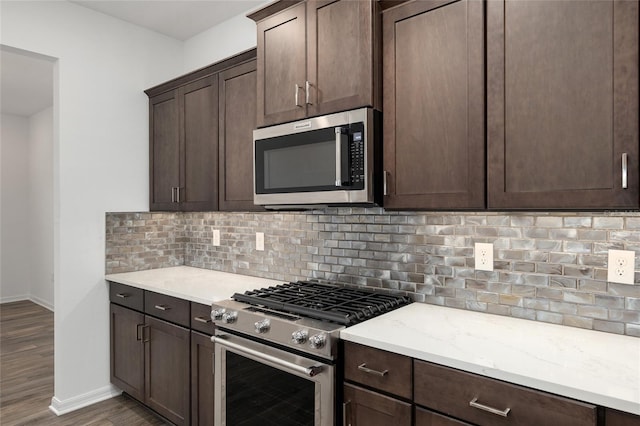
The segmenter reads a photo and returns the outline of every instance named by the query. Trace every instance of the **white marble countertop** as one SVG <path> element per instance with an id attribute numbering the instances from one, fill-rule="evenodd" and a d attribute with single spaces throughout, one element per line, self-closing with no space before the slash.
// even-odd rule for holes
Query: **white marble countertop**
<path id="1" fill-rule="evenodd" d="M 340 335 L 342 339 L 506 381 L 631 413 L 640 414 L 640 338 L 594 331 L 419 303 L 415 303 L 343 330 Z"/>
<path id="2" fill-rule="evenodd" d="M 269 279 L 183 266 L 165 268 L 126 273 L 110 274 L 105 276 L 106 280 L 123 284 L 203 304 L 210 304 L 215 301 L 229 299 L 235 292 L 242 292 L 284 283 L 283 282 Z"/>

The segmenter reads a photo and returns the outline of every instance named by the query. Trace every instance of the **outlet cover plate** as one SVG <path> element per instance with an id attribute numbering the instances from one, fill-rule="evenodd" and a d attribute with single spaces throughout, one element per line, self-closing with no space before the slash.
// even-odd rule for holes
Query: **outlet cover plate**
<path id="1" fill-rule="evenodd" d="M 485 271 L 494 271 L 493 256 L 494 256 L 492 243 L 475 243 L 475 269 Z"/>
<path id="2" fill-rule="evenodd" d="M 256 232 L 256 250 L 260 251 L 264 251 L 264 233 L 262 232 Z"/>
<path id="3" fill-rule="evenodd" d="M 608 276 L 607 280 L 610 282 L 634 285 L 635 269 L 635 251 L 623 250 L 608 250 Z"/>
<path id="4" fill-rule="evenodd" d="M 213 232 L 213 246 L 220 246 L 220 230 L 214 229 Z"/>

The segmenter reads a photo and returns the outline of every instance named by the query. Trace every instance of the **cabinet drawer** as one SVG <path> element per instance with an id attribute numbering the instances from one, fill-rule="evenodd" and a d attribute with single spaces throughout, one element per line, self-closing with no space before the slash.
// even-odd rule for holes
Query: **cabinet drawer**
<path id="1" fill-rule="evenodd" d="M 606 409 L 606 417 L 605 426 L 640 426 L 640 416 L 629 413 L 622 412 L 611 409 Z"/>
<path id="2" fill-rule="evenodd" d="M 109 282 L 109 298 L 112 303 L 127 307 L 135 310 L 142 311 L 144 306 L 143 299 L 144 301 L 144 291 L 141 289 L 118 283 L 114 282 Z"/>
<path id="3" fill-rule="evenodd" d="M 412 410 L 411 404 L 400 400 L 349 384 L 345 384 L 343 389 L 344 391 L 344 426 L 386 426 L 390 425 L 399 426 L 410 426 Z"/>
<path id="4" fill-rule="evenodd" d="M 145 294 L 144 301 L 145 313 L 186 327 L 190 327 L 190 303 L 189 301 L 157 293 L 146 291 Z"/>
<path id="5" fill-rule="evenodd" d="M 596 406 L 580 402 L 465 372 L 421 361 L 415 360 L 414 365 L 415 384 L 414 401 L 418 404 L 481 426 L 518 425 L 527 425 L 538 426 L 543 424 L 569 426 L 581 426 L 596 425 L 597 417 Z"/>
<path id="6" fill-rule="evenodd" d="M 430 411 L 417 407 L 416 406 L 415 426 L 471 426 L 471 424 L 449 417 Z"/>
<path id="7" fill-rule="evenodd" d="M 213 335 L 215 327 L 211 319 L 211 305 L 205 305 L 193 302 L 191 302 L 191 312 L 190 319 L 191 329 L 196 330 L 209 335 Z"/>
<path id="8" fill-rule="evenodd" d="M 411 399 L 412 393 L 412 371 L 411 358 L 397 354 L 345 341 L 344 352 L 344 375 L 345 379 L 366 385 L 404 398 Z"/>

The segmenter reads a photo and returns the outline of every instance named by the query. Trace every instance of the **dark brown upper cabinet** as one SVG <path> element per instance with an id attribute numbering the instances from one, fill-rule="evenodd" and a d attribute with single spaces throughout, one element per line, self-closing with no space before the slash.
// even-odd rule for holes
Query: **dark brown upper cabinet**
<path id="1" fill-rule="evenodd" d="M 252 133 L 256 126 L 256 60 L 222 71 L 219 76 L 219 209 L 225 211 L 254 210 L 262 210 L 262 208 L 253 204 L 253 138 Z"/>
<path id="2" fill-rule="evenodd" d="M 409 2 L 385 11 L 383 15 L 383 52 L 384 164 L 386 183 L 384 206 L 389 209 L 481 209 L 485 207 L 484 71 L 484 20 L 483 3 L 479 1 L 426 1 Z"/>
<path id="3" fill-rule="evenodd" d="M 201 79 L 150 99 L 150 210 L 173 210 L 192 211 L 213 210 L 217 209 L 217 125 L 218 91 L 216 74 Z"/>
<path id="4" fill-rule="evenodd" d="M 150 211 L 209 211 L 221 209 L 226 210 L 244 210 L 255 209 L 252 202 L 252 172 L 253 168 L 252 149 L 252 131 L 255 127 L 255 99 L 256 95 L 255 48 L 144 91 L 149 97 L 150 131 Z"/>
<path id="5" fill-rule="evenodd" d="M 380 65 L 379 54 L 379 4 L 375 1 L 308 0 L 304 2 L 280 1 L 250 15 L 257 23 L 257 126 L 261 127 L 303 118 L 367 106 L 379 108 L 381 104 L 381 94 L 379 88 Z"/>
<path id="6" fill-rule="evenodd" d="M 487 115 L 488 159 L 488 207 L 492 209 L 619 209 L 639 207 L 638 116 L 638 2 L 622 0 L 606 1 L 491 1 L 487 2 Z"/>

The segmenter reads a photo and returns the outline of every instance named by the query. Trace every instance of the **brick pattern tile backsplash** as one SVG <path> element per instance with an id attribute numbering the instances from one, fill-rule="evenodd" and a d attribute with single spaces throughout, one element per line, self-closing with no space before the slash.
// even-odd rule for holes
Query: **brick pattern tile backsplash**
<path id="1" fill-rule="evenodd" d="M 389 212 L 379 208 L 334 208 L 304 212 L 224 213 L 108 213 L 106 220 L 106 272 L 111 273 L 184 265 L 288 281 L 303 279 L 330 280 L 352 285 L 376 287 L 410 295 L 415 301 L 640 337 L 640 275 L 636 273 L 636 285 L 607 283 L 607 252 L 610 248 L 636 251 L 636 266 L 640 257 L 640 213 L 543 213 Z M 474 246 L 476 242 L 494 243 L 494 272 L 474 270 Z M 255 232 L 264 232 L 265 251 L 255 251 Z M 221 246 L 212 245 L 213 228 L 221 231 Z"/>

